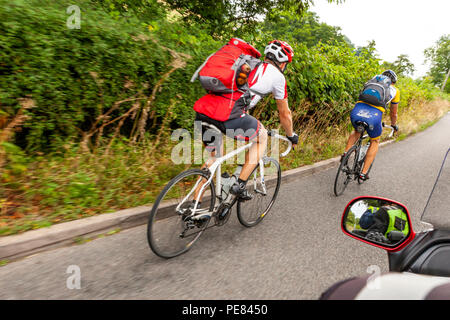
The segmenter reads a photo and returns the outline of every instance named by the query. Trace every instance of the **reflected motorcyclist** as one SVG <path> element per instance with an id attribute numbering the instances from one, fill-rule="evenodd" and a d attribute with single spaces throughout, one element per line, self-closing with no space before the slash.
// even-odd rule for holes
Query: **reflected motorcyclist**
<path id="1" fill-rule="evenodd" d="M 378 208 L 374 207 L 369 207 L 367 211 L 360 217 L 360 227 L 367 230 L 366 239 L 382 243 L 389 244 L 395 243 L 405 236 L 409 235 L 409 229 L 407 221 L 403 217 L 404 213 L 401 209 L 383 206 Z M 400 239 L 398 238 L 400 233 Z"/>
<path id="2" fill-rule="evenodd" d="M 384 243 L 388 243 L 388 239 L 384 235 L 385 231 L 387 230 L 387 226 L 389 222 L 389 217 L 386 210 L 377 207 L 369 206 L 360 219 L 359 222 L 360 227 L 367 230 L 366 239 L 378 242 Z"/>

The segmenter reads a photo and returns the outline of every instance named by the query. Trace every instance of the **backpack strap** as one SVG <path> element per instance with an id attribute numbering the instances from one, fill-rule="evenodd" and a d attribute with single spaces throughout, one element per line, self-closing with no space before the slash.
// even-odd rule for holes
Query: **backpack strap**
<path id="1" fill-rule="evenodd" d="M 195 82 L 195 81 L 198 77 L 198 75 L 201 69 L 205 66 L 208 61 L 215 53 L 211 54 L 197 70 L 196 70 L 191 79 L 190 82 Z"/>
<path id="2" fill-rule="evenodd" d="M 230 100 L 234 102 L 238 101 L 240 99 L 233 99 L 230 97 L 225 97 L 223 93 L 219 93 L 210 91 L 209 93 L 214 95 L 222 97 L 222 98 Z M 243 91 L 238 90 L 236 91 L 235 91 L 232 93 L 228 93 L 232 95 L 234 94 L 233 93 L 242 92 Z"/>

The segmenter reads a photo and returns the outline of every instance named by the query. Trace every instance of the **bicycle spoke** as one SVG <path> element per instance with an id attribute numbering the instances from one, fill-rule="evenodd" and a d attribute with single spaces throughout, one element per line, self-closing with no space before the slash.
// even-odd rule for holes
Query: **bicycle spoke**
<path id="1" fill-rule="evenodd" d="M 214 186 L 212 182 L 204 188 L 202 203 L 202 207 L 197 209 L 193 213 L 193 204 L 199 197 L 198 191 L 204 185 L 198 181 L 206 182 L 207 178 L 202 170 L 188 170 L 171 180 L 161 193 L 158 198 L 153 207 L 149 219 L 147 235 L 149 244 L 152 250 L 158 255 L 165 258 L 173 257 L 183 253 L 188 250 L 206 228 L 210 219 L 198 220 L 191 219 L 193 215 L 197 215 L 201 213 L 211 213 L 214 207 L 215 197 Z"/>
<path id="2" fill-rule="evenodd" d="M 265 190 L 267 192 L 263 192 L 264 188 L 261 175 L 259 169 L 259 165 L 255 169 L 251 176 L 251 182 L 248 186 L 248 191 L 253 195 L 253 199 L 243 202 L 239 202 L 237 208 L 238 219 L 244 226 L 249 227 L 256 225 L 265 217 L 270 210 L 277 196 L 281 181 L 281 171 L 278 162 L 268 157 L 264 163 L 264 181 L 266 181 Z"/>

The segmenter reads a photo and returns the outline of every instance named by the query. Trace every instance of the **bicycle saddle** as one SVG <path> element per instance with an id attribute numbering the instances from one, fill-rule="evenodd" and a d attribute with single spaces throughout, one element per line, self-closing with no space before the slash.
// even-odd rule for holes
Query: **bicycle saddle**
<path id="1" fill-rule="evenodd" d="M 373 130 L 373 126 L 372 126 L 367 123 L 363 121 L 356 121 L 355 123 L 356 127 L 356 131 L 360 133 L 361 133 L 368 129 Z"/>
<path id="2" fill-rule="evenodd" d="M 201 124 L 202 127 L 207 127 L 213 130 L 214 130 L 219 133 L 222 133 L 217 127 L 209 123 L 202 121 Z"/>

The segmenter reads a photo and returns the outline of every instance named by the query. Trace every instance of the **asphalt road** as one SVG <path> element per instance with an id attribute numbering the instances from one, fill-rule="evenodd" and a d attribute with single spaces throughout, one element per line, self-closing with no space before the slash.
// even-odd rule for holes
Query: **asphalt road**
<path id="1" fill-rule="evenodd" d="M 341 215 L 348 201 L 357 196 L 370 194 L 394 199 L 406 205 L 410 210 L 416 231 L 422 227 L 419 220 L 445 154 L 450 144 L 450 115 L 448 114 L 432 127 L 405 140 L 380 149 L 369 181 L 360 186 L 355 183 L 351 184 L 343 195 L 337 198 L 333 195 L 333 184 L 337 168 L 332 168 L 294 182 L 282 184 L 279 196 L 271 212 L 261 224 L 254 228 L 247 229 L 240 225 L 234 213 L 225 226 L 208 230 L 188 253 L 170 260 L 160 259 L 150 251 L 147 244 L 145 226 L 141 226 L 84 244 L 61 248 L 35 255 L 0 267 L 0 299 L 254 299 L 317 299 L 324 290 L 337 281 L 354 276 L 367 275 L 369 267 L 378 266 L 381 272 L 388 271 L 387 255 L 384 251 L 361 243 L 344 235 L 340 229 Z M 79 267 L 81 278 L 80 289 L 69 289 L 66 282 L 72 283 L 68 269 L 72 264 Z"/>

